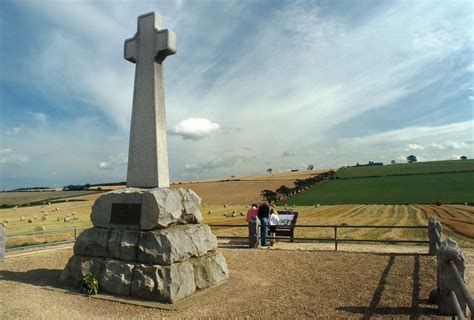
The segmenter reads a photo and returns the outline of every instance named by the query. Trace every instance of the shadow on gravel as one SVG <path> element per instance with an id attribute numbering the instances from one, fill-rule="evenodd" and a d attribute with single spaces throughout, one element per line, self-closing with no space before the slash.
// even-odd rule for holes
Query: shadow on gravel
<path id="1" fill-rule="evenodd" d="M 36 269 L 23 272 L 6 271 L 4 270 L 0 271 L 0 280 L 14 281 L 43 287 L 48 286 L 56 288 L 60 288 L 59 284 L 59 280 L 62 270 L 52 269 Z"/>
<path id="2" fill-rule="evenodd" d="M 367 320 L 371 319 L 372 316 L 377 315 L 395 316 L 400 315 L 409 315 L 411 320 L 418 320 L 420 316 L 435 315 L 439 315 L 436 309 L 427 307 L 420 307 L 420 304 L 426 304 L 428 299 L 420 299 L 420 277 L 419 273 L 420 265 L 420 255 L 417 254 L 413 255 L 414 259 L 413 276 L 413 286 L 411 303 L 411 307 L 381 307 L 379 306 L 385 287 L 386 282 L 391 269 L 397 256 L 401 254 L 394 254 L 390 256 L 388 263 L 382 274 L 369 306 L 367 307 L 352 306 L 337 308 L 338 309 L 346 312 L 364 315 L 362 319 Z"/>

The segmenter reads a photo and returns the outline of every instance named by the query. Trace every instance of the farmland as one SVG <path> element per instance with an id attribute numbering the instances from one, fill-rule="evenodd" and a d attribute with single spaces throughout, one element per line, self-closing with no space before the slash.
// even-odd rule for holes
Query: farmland
<path id="1" fill-rule="evenodd" d="M 461 160 L 439 161 L 423 162 L 408 164 L 395 164 L 380 166 L 370 166 L 348 167 L 340 168 L 337 172 L 337 178 L 347 178 L 370 177 L 377 176 L 400 175 L 422 174 L 435 173 L 459 172 L 464 171 L 474 171 L 474 160 Z"/>
<path id="2" fill-rule="evenodd" d="M 433 203 L 440 200 L 446 203 L 455 203 L 474 202 L 474 172 L 459 172 L 455 173 L 449 173 L 414 175 L 400 176 L 388 176 L 365 178 L 343 179 L 338 179 L 326 181 L 320 185 L 309 190 L 298 194 L 291 198 L 281 202 L 298 205 L 312 205 L 317 203 L 324 204 L 399 204 L 422 203 Z"/>
<path id="3" fill-rule="evenodd" d="M 30 192 L 0 192 L 0 205 L 21 205 L 34 202 L 43 201 L 47 202 L 51 200 L 63 199 L 73 197 L 96 193 L 98 191 L 34 191 Z"/>

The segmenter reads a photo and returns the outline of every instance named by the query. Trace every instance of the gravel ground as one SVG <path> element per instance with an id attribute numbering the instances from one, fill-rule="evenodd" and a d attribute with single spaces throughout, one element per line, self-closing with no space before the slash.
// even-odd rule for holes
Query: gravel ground
<path id="1" fill-rule="evenodd" d="M 150 319 L 173 318 L 288 318 L 361 319 L 436 319 L 436 306 L 426 304 L 429 292 L 435 285 L 436 262 L 434 257 L 418 254 L 372 253 L 290 250 L 280 247 L 281 250 L 220 249 L 226 257 L 233 281 L 221 290 L 209 293 L 206 297 L 187 308 L 179 311 L 166 311 L 66 294 L 60 292 L 45 290 L 42 286 L 57 286 L 60 273 L 72 253 L 72 249 L 42 251 L 35 254 L 9 256 L 0 266 L 0 314 L 2 319 Z"/>

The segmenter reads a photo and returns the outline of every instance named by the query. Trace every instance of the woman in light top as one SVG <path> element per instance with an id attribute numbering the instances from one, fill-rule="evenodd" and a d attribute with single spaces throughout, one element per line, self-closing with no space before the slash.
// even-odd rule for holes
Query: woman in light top
<path id="1" fill-rule="evenodd" d="M 274 209 L 276 208 L 271 208 L 269 220 L 270 228 L 270 246 L 273 246 L 275 242 L 276 230 L 276 226 L 280 223 L 280 219 L 278 215 L 278 212 Z"/>

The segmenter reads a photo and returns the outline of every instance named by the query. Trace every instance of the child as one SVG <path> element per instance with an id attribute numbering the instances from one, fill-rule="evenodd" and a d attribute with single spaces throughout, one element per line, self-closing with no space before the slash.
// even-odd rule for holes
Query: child
<path id="1" fill-rule="evenodd" d="M 270 216 L 269 220 L 270 228 L 270 238 L 271 238 L 270 242 L 270 246 L 273 246 L 275 242 L 276 230 L 276 226 L 280 223 L 280 219 L 278 215 L 278 212 L 273 208 L 271 208 Z"/>

